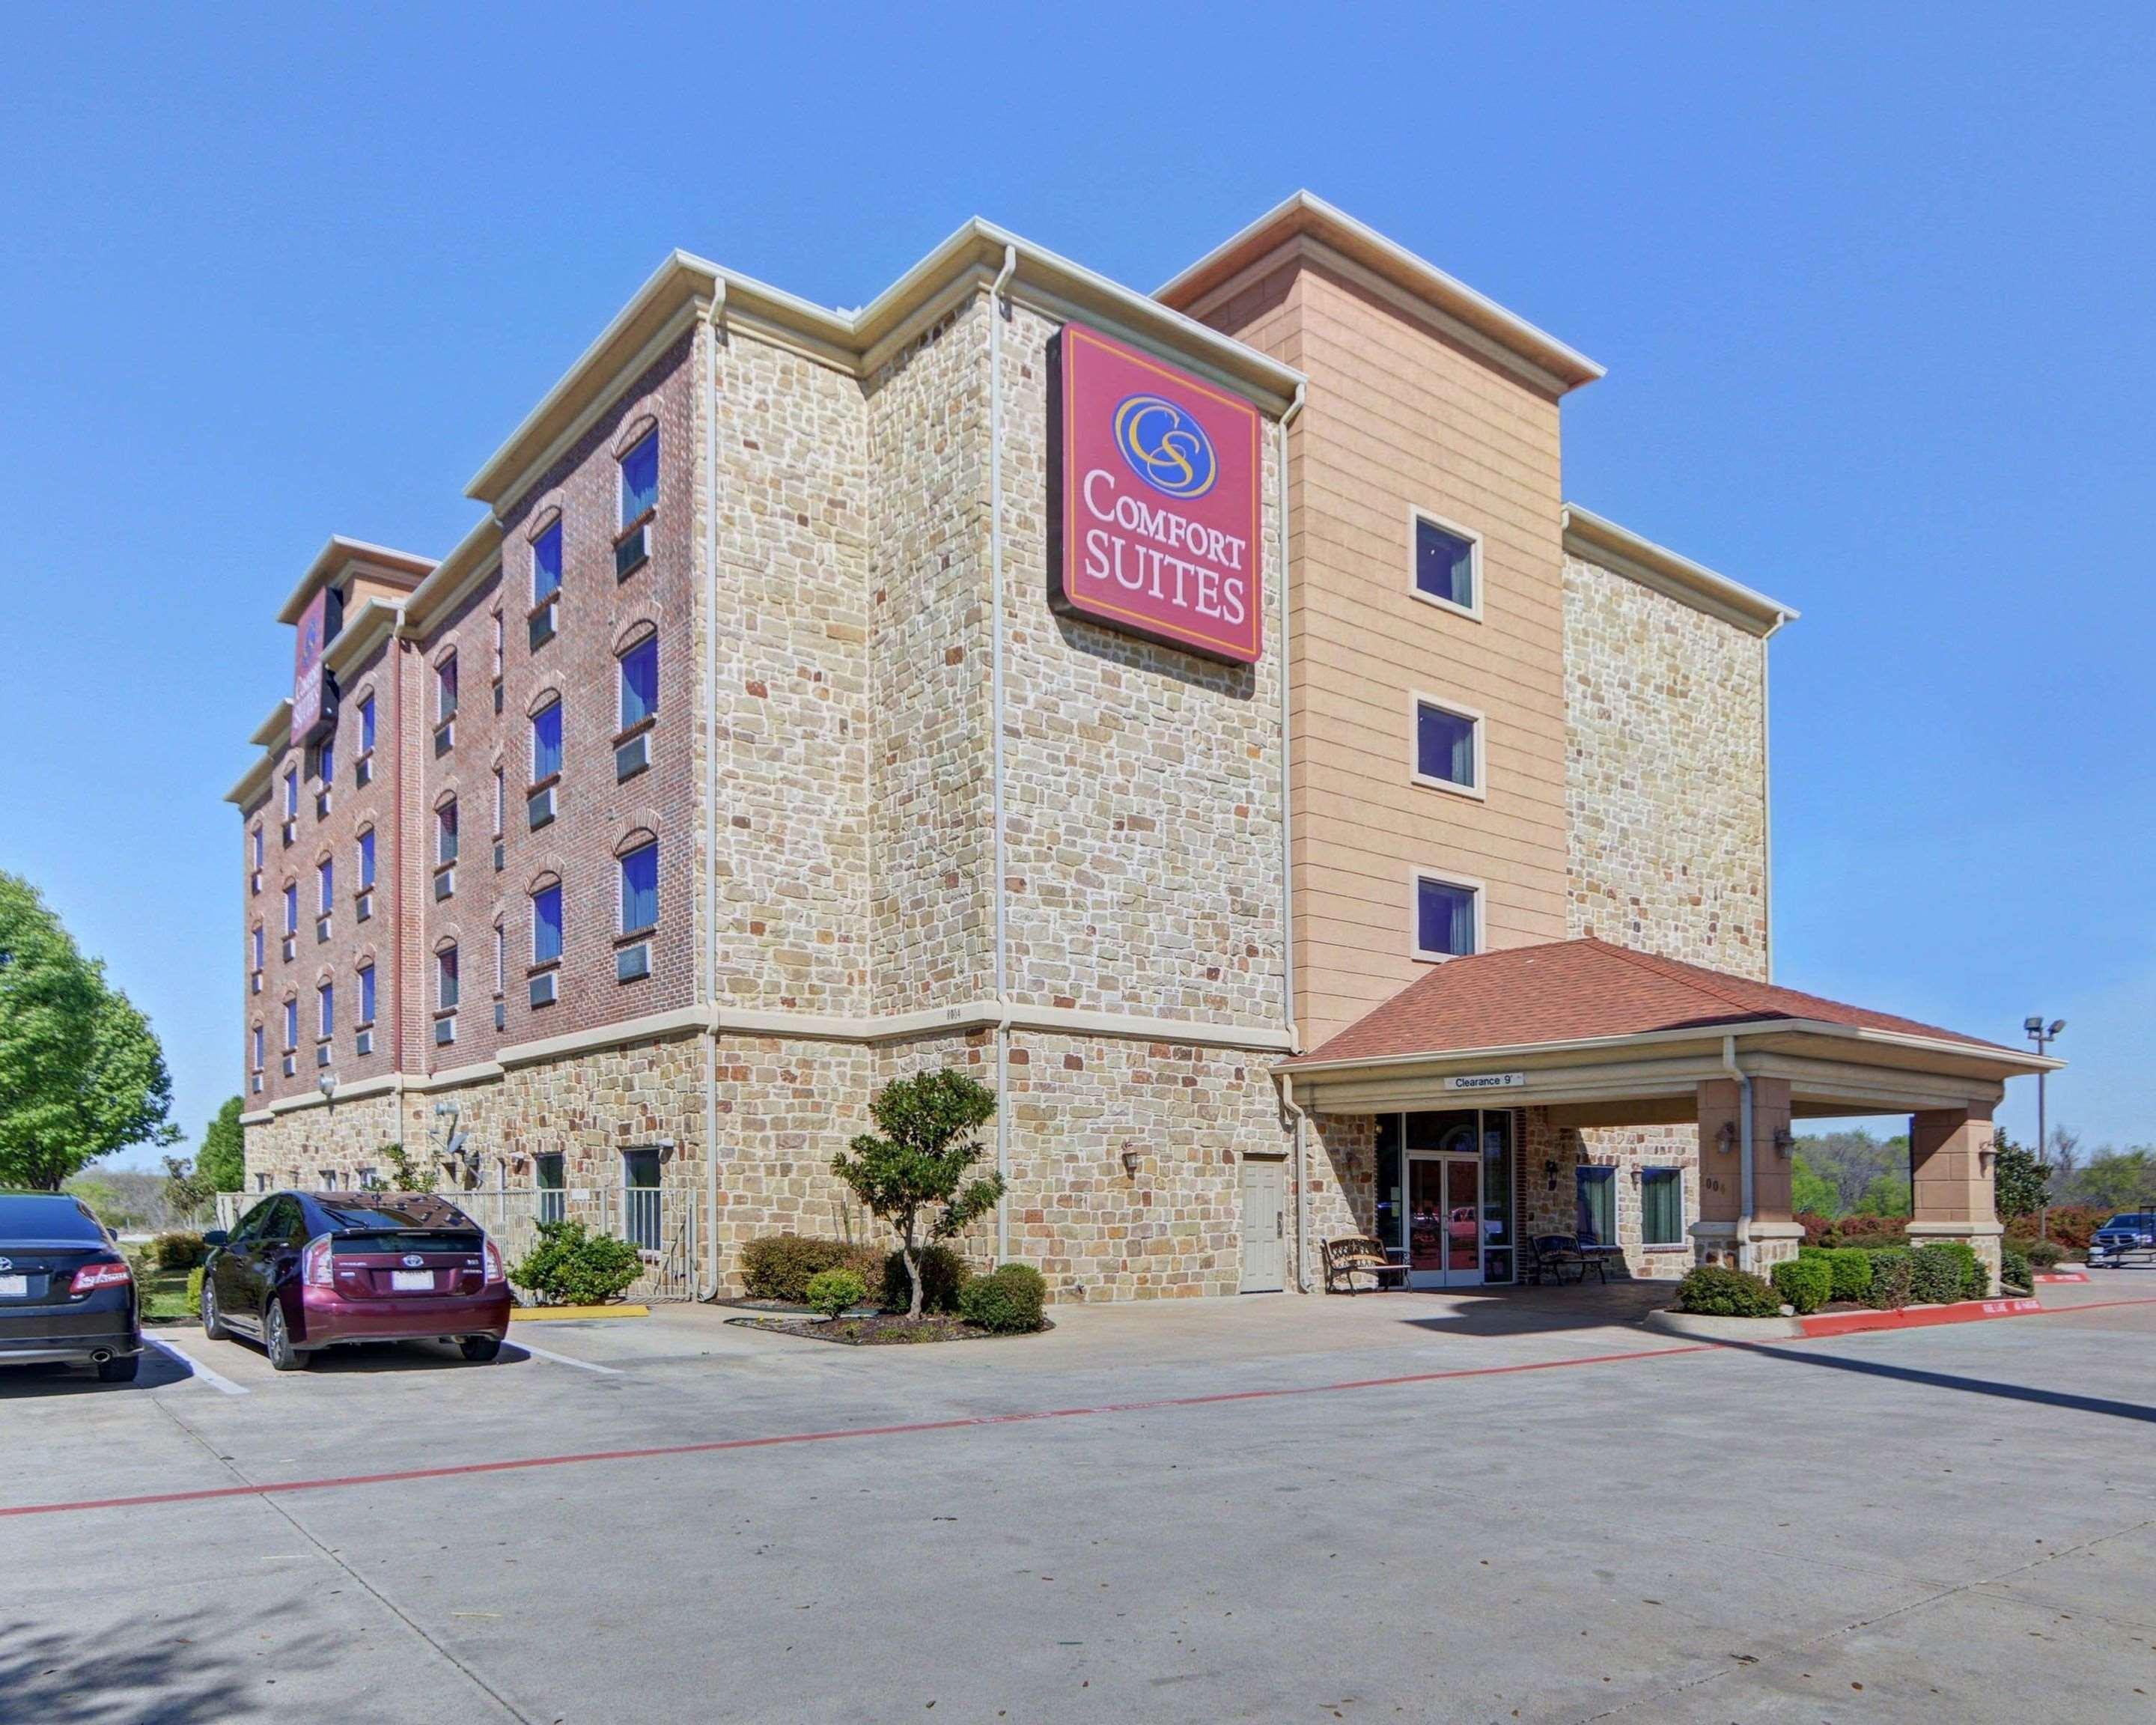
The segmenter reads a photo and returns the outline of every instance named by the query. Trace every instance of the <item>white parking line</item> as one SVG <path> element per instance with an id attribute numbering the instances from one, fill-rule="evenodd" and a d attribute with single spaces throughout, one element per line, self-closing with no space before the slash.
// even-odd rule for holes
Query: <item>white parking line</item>
<path id="1" fill-rule="evenodd" d="M 623 1375 L 619 1368 L 577 1358 L 550 1351 L 519 1338 L 513 1338 L 506 1344 L 521 1350 L 532 1357 L 604 1375 Z"/>
<path id="2" fill-rule="evenodd" d="M 251 1393 L 249 1389 L 219 1373 L 172 1343 L 154 1337 L 146 1336 L 144 1340 L 181 1364 L 189 1373 L 217 1390 L 229 1395 L 245 1395 Z"/>

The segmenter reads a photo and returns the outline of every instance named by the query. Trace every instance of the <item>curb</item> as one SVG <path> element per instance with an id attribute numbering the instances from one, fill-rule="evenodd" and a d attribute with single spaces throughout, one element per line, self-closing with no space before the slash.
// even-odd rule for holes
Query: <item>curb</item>
<path id="1" fill-rule="evenodd" d="M 642 1304 L 619 1304 L 614 1305 L 564 1307 L 513 1307 L 510 1313 L 512 1322 L 543 1322 L 647 1317 L 650 1307 Z"/>
<path id="2" fill-rule="evenodd" d="M 2011 1297 L 1937 1306 L 1906 1307 L 1900 1310 L 1817 1315 L 1795 1319 L 1800 1335 L 1816 1337 L 1886 1330 L 1897 1330 L 2040 1314 L 2046 1309 L 2034 1298 Z"/>
<path id="3" fill-rule="evenodd" d="M 1671 1310 L 1656 1310 L 1647 1312 L 1645 1322 L 1649 1327 L 1677 1336 L 1711 1342 L 1750 1342 L 1777 1338 L 1799 1339 L 1806 1333 L 1800 1327 L 1802 1321 L 1793 1317 L 1749 1318 L 1681 1312 Z"/>

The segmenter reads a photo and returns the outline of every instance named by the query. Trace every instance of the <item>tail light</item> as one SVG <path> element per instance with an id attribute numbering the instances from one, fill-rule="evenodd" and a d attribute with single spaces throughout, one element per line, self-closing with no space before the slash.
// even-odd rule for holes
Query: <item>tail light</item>
<path id="1" fill-rule="evenodd" d="M 485 1283 L 490 1286 L 503 1283 L 506 1280 L 504 1261 L 499 1248 L 490 1236 L 483 1240 Z"/>
<path id="2" fill-rule="evenodd" d="M 131 1271 L 124 1262 L 90 1263 L 78 1269 L 72 1280 L 70 1292 L 80 1295 L 108 1287 L 128 1285 L 131 1281 Z"/>
<path id="3" fill-rule="evenodd" d="M 334 1286 L 334 1276 L 331 1261 L 331 1240 L 329 1235 L 322 1235 L 311 1240 L 305 1250 L 302 1259 L 302 1281 L 308 1286 L 327 1288 Z"/>

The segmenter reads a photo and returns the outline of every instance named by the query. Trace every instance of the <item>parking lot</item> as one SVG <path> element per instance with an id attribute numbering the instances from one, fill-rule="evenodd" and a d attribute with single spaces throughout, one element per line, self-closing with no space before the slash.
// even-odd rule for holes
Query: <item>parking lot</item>
<path id="1" fill-rule="evenodd" d="M 950 1719 L 1972 1720 L 2143 1715 L 2156 1677 L 2156 1272 L 2046 1291 L 2044 1317 L 1751 1349 L 1698 1346 L 1638 1326 L 1642 1291 L 1224 1301 L 1060 1312 L 1049 1336 L 915 1350 L 844 1348 L 731 1327 L 706 1309 L 587 1324 L 520 1325 L 499 1363 L 467 1366 L 446 1348 L 336 1352 L 305 1374 L 275 1375 L 256 1349 L 175 1331 L 130 1388 L 37 1369 L 0 1374 L 0 1556 L 11 1606 L 0 1627 L 0 1717 L 46 1721 L 500 1718 L 542 1722 Z"/>

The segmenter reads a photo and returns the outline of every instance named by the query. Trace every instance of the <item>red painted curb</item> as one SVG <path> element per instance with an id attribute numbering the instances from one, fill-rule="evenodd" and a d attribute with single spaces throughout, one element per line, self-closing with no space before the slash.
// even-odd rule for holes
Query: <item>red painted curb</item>
<path id="1" fill-rule="evenodd" d="M 1832 1336 L 1873 1331 L 1896 1330 L 2039 1314 L 2046 1310 L 2034 1298 L 2008 1298 L 1897 1310 L 1810 1316 L 1797 1319 L 1803 1334 L 1807 1337 Z"/>
<path id="2" fill-rule="evenodd" d="M 2087 1284 L 2092 1280 L 2085 1272 L 2075 1271 L 2071 1272 L 2035 1273 L 2034 1281 L 2039 1284 Z"/>

